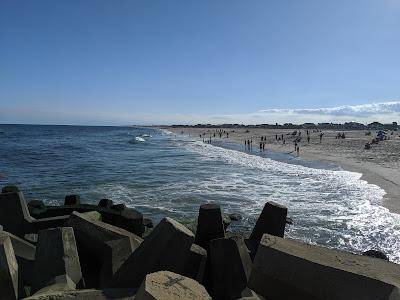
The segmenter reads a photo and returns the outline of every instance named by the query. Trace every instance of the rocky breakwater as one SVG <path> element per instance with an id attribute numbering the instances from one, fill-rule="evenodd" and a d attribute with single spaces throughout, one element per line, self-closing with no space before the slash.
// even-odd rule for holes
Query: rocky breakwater
<path id="1" fill-rule="evenodd" d="M 227 224 L 217 204 L 205 204 L 200 207 L 195 233 L 177 221 L 167 217 L 162 220 L 143 237 L 145 227 L 152 227 L 150 221 L 143 218 L 142 214 L 123 205 L 116 205 L 110 200 L 102 199 L 97 206 L 81 204 L 77 195 L 66 196 L 64 206 L 46 206 L 40 201 L 26 202 L 22 193 L 15 187 L 5 187 L 0 195 L 0 300 L 27 299 L 137 299 L 268 299 L 272 300 L 289 299 L 400 299 L 400 266 L 384 259 L 345 252 L 307 244 L 283 237 L 287 221 L 287 208 L 272 202 L 267 202 L 250 235 L 246 239 L 242 236 L 227 236 L 226 230 Z"/>

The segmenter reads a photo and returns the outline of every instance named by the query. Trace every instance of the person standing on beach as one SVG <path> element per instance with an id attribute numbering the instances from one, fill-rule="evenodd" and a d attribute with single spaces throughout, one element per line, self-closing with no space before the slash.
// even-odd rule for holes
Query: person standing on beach
<path id="1" fill-rule="evenodd" d="M 308 144 L 310 141 L 310 136 L 308 134 L 307 138 Z"/>
<path id="2" fill-rule="evenodd" d="M 294 146 L 295 144 L 295 152 L 297 149 L 297 142 L 296 140 Z"/>
<path id="3" fill-rule="evenodd" d="M 320 144 L 322 141 L 323 133 L 321 131 L 320 136 Z"/>
<path id="4" fill-rule="evenodd" d="M 263 135 L 262 137 L 261 135 L 261 141 L 265 140 L 264 139 Z"/>
<path id="5" fill-rule="evenodd" d="M 299 156 L 299 149 L 300 149 L 298 145 L 297 147 L 297 156 Z"/>
<path id="6" fill-rule="evenodd" d="M 264 152 L 265 148 L 265 143 L 263 143 L 262 145 L 262 149 Z"/>
<path id="7" fill-rule="evenodd" d="M 259 145 L 260 151 L 261 153 L 262 150 L 262 143 L 261 141 Z"/>
<path id="8" fill-rule="evenodd" d="M 283 134 L 281 134 L 281 138 L 283 141 Z"/>

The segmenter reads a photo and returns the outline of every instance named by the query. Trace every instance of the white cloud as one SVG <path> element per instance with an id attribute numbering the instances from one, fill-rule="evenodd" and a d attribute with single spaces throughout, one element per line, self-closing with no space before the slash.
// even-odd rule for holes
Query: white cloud
<path id="1" fill-rule="evenodd" d="M 392 101 L 388 102 L 384 102 L 356 105 L 347 105 L 335 107 L 315 108 L 287 109 L 265 109 L 261 110 L 256 113 L 216 116 L 211 117 L 215 121 L 219 120 L 225 122 L 230 121 L 236 123 L 246 123 L 250 124 L 261 123 L 295 123 L 299 124 L 307 122 L 335 122 L 340 123 L 353 121 L 363 123 L 369 123 L 375 121 L 386 123 L 390 123 L 394 121 L 400 122 L 400 101 Z"/>
<path id="2" fill-rule="evenodd" d="M 347 105 L 335 107 L 317 108 L 283 109 L 265 109 L 250 113 L 226 114 L 205 115 L 195 114 L 137 114 L 126 112 L 75 112 L 71 111 L 65 112 L 54 112 L 24 109 L 9 109 L 3 108 L 0 112 L 0 123 L 22 123 L 45 124 L 121 125 L 137 124 L 148 125 L 155 124 L 159 125 L 164 124 L 190 124 L 205 123 L 218 124 L 229 123 L 258 124 L 267 123 L 271 124 L 280 123 L 289 123 L 301 124 L 307 122 L 329 122 L 340 123 L 352 121 L 358 122 L 366 124 L 375 121 L 383 123 L 390 123 L 394 121 L 400 122 L 400 101 L 385 102 L 355 105 Z"/>
<path id="3" fill-rule="evenodd" d="M 377 114 L 392 113 L 400 113 L 400 101 L 392 101 L 390 102 L 386 102 L 366 104 L 356 105 L 347 105 L 335 107 L 326 108 L 304 109 L 273 109 L 261 110 L 261 112 L 267 113 L 269 112 L 287 114 L 293 114 L 322 115 L 345 116 L 349 116 L 366 117 Z"/>

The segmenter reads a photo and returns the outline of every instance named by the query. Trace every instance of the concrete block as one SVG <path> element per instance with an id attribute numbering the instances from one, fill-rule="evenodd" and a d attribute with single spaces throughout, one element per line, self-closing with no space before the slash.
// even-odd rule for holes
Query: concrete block
<path id="1" fill-rule="evenodd" d="M 6 235 L 2 234 L 0 237 L 0 300 L 9 300 L 18 299 L 18 266 L 17 262 L 12 245 L 10 237 Z"/>
<path id="2" fill-rule="evenodd" d="M 2 206 L 0 210 L 0 224 L 2 224 L 4 229 L 9 232 L 22 238 L 28 233 L 37 233 L 38 230 L 53 227 L 61 226 L 67 218 L 66 216 L 51 218 L 45 218 L 38 220 L 32 217 L 29 212 L 25 199 L 22 192 L 10 192 L 0 194 L 0 202 Z"/>
<path id="3" fill-rule="evenodd" d="M 112 200 L 106 199 L 101 199 L 98 204 L 98 207 L 104 208 L 108 209 L 112 207 L 114 203 L 113 202 Z"/>
<path id="4" fill-rule="evenodd" d="M 183 225 L 170 218 L 164 218 L 153 230 L 146 238 L 143 242 L 130 256 L 124 263 L 115 275 L 112 286 L 121 288 L 132 288 L 139 287 L 141 283 L 147 274 L 163 270 L 166 270 L 178 273 L 182 273 L 184 269 L 185 257 L 187 257 L 194 239 L 193 233 Z"/>
<path id="5" fill-rule="evenodd" d="M 382 252 L 378 250 L 371 249 L 371 250 L 366 251 L 362 253 L 362 255 L 382 259 L 389 261 L 388 257 Z"/>
<path id="6" fill-rule="evenodd" d="M 4 193 L 0 194 L 0 201 L 1 205 L 0 214 L 0 222 L 5 230 L 14 234 L 21 237 L 26 233 L 29 233 L 33 228 L 32 223 L 36 220 L 30 216 L 25 200 L 21 192 L 11 192 L 9 193 Z"/>
<path id="7" fill-rule="evenodd" d="M 7 185 L 2 188 L 2 193 L 17 192 L 19 192 L 20 191 L 18 187 L 14 185 Z"/>
<path id="8" fill-rule="evenodd" d="M 61 275 L 52 278 L 47 282 L 45 283 L 43 288 L 36 292 L 35 295 L 37 295 L 59 291 L 72 291 L 76 290 L 76 285 L 71 279 L 68 275 Z"/>
<path id="9" fill-rule="evenodd" d="M 115 204 L 111 206 L 111 209 L 118 211 L 122 211 L 126 209 L 126 205 L 123 203 L 119 203 L 121 204 Z"/>
<path id="10" fill-rule="evenodd" d="M 266 203 L 261 214 L 258 219 L 249 238 L 251 240 L 255 240 L 259 243 L 264 233 L 266 233 L 280 237 L 284 236 L 285 227 L 286 225 L 287 209 L 286 207 L 271 201 Z"/>
<path id="11" fill-rule="evenodd" d="M 70 286 L 67 279 L 69 279 L 77 286 L 83 287 L 83 282 L 79 256 L 77 248 L 73 229 L 70 227 L 63 227 L 61 228 L 55 228 L 44 230 L 39 232 L 39 237 L 36 252 L 34 268 L 34 272 L 35 276 L 33 277 L 32 290 L 35 292 L 49 285 L 57 284 L 59 282 L 53 283 L 58 276 L 61 281 L 60 284 Z M 66 280 L 61 280 L 65 276 Z"/>
<path id="12" fill-rule="evenodd" d="M 141 285 L 135 298 L 137 300 L 160 300 L 199 299 L 197 300 L 206 299 L 211 299 L 204 287 L 194 280 L 172 272 L 166 271 L 160 271 L 152 274 L 148 274 Z"/>
<path id="13" fill-rule="evenodd" d="M 30 243 L 35 244 L 38 242 L 38 234 L 34 234 L 30 233 L 32 234 L 26 234 L 24 235 L 24 239 Z"/>
<path id="14" fill-rule="evenodd" d="M 121 210 L 109 209 L 101 209 L 102 218 L 103 222 L 105 222 L 124 229 L 136 234 L 141 237 L 144 231 L 143 219 L 143 215 L 135 209 L 129 208 L 125 208 Z"/>
<path id="15" fill-rule="evenodd" d="M 265 298 L 257 294 L 253 291 L 249 289 L 248 288 L 249 293 L 244 296 L 236 300 L 266 300 Z"/>
<path id="16" fill-rule="evenodd" d="M 141 237 L 144 231 L 143 216 L 140 212 L 132 208 L 125 208 L 121 210 L 117 210 L 105 207 L 87 204 L 80 204 L 78 205 L 50 206 L 46 206 L 42 209 L 36 209 L 29 206 L 29 211 L 32 217 L 42 220 L 45 218 L 53 218 L 61 216 L 69 216 L 75 211 L 81 213 L 86 213 L 96 211 L 101 214 L 101 220 L 106 223 L 123 228 Z"/>
<path id="17" fill-rule="evenodd" d="M 206 264 L 207 258 L 207 251 L 203 248 L 193 243 L 185 260 L 184 269 L 182 275 L 193 279 L 201 283 L 203 281 Z"/>
<path id="18" fill-rule="evenodd" d="M 130 232 L 103 222 L 94 220 L 80 213 L 73 212 L 66 223 L 66 226 L 71 226 L 74 230 L 77 243 L 79 256 L 81 261 L 82 270 L 85 281 L 87 287 L 108 287 L 110 283 L 111 279 L 119 268 L 138 246 L 142 243 L 142 239 Z"/>
<path id="19" fill-rule="evenodd" d="M 93 220 L 100 221 L 102 221 L 102 218 L 100 213 L 96 211 L 91 211 L 82 213 L 84 215 L 88 217 Z"/>
<path id="20" fill-rule="evenodd" d="M 384 299 L 396 300 L 400 299 L 399 289 L 400 285 L 400 265 L 383 260 L 318 246 L 309 245 L 301 242 L 265 234 L 258 248 L 248 285 L 254 291 L 268 299 L 280 300 L 287 299 L 317 299 L 348 300 L 356 299 L 371 300 Z"/>
<path id="21" fill-rule="evenodd" d="M 79 205 L 80 203 L 80 196 L 78 195 L 67 195 L 66 197 L 65 195 L 64 205 Z"/>
<path id="22" fill-rule="evenodd" d="M 32 296 L 24 299 L 27 300 L 93 300 L 91 299 L 100 300 L 111 300 L 109 299 L 118 300 L 134 300 L 137 289 L 106 289 L 102 290 L 90 289 L 85 289 L 83 290 L 59 291 L 44 291 L 40 294 L 38 293 Z"/>
<path id="23" fill-rule="evenodd" d="M 204 204 L 200 206 L 197 227 L 195 239 L 195 244 L 199 245 L 208 251 L 210 241 L 214 239 L 220 238 L 224 238 L 225 234 L 222 216 L 220 206 L 215 204 Z"/>
<path id="24" fill-rule="evenodd" d="M 248 278 L 249 278 L 252 266 L 252 262 L 243 239 L 242 237 L 233 237 L 231 238 L 211 240 L 210 249 L 211 275 L 212 279 L 213 293 L 214 298 L 223 300 L 228 299 L 237 299 L 242 297 L 251 296 L 251 292 L 247 287 Z"/>
<path id="25" fill-rule="evenodd" d="M 4 231 L 0 232 L 0 236 L 3 235 L 9 236 L 11 241 L 14 252 L 18 265 L 18 270 L 19 276 L 20 286 L 30 286 L 32 282 L 32 278 L 34 261 L 35 257 L 36 247 L 30 243 L 8 232 Z"/>

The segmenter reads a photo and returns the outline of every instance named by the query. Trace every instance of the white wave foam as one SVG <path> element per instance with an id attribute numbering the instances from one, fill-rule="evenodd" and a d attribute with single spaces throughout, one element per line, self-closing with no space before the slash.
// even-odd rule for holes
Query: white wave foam
<path id="1" fill-rule="evenodd" d="M 284 204 L 288 207 L 290 216 L 295 220 L 295 225 L 291 226 L 287 232 L 288 236 L 316 244 L 320 244 L 330 247 L 340 248 L 355 252 L 361 252 L 370 249 L 379 249 L 385 252 L 394 261 L 400 262 L 400 216 L 390 212 L 380 204 L 385 191 L 377 186 L 360 179 L 363 174 L 345 171 L 317 169 L 276 161 L 242 152 L 214 146 L 195 141 L 187 143 L 186 149 L 192 152 L 200 154 L 205 163 L 218 162 L 243 167 L 242 177 L 233 176 L 228 172 L 220 178 L 213 176 L 202 191 L 210 194 L 215 193 L 222 197 L 233 198 L 236 192 L 243 200 L 241 211 L 255 219 L 260 212 L 265 202 L 271 200 Z"/>

